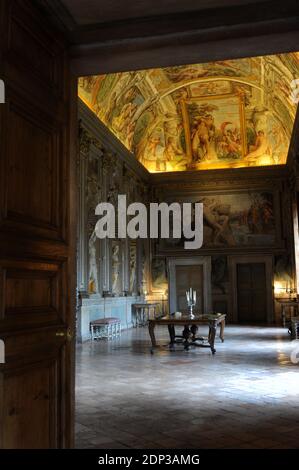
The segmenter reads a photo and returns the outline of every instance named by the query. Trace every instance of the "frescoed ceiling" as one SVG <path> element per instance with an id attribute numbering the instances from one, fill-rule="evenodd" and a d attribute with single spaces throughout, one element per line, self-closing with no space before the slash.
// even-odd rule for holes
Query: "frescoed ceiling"
<path id="1" fill-rule="evenodd" d="M 292 82 L 299 77 L 299 52 L 279 55 L 220 61 L 209 63 L 86 77 L 79 78 L 79 96 L 99 118 L 150 172 L 161 172 L 285 164 L 297 106 L 292 96 Z"/>

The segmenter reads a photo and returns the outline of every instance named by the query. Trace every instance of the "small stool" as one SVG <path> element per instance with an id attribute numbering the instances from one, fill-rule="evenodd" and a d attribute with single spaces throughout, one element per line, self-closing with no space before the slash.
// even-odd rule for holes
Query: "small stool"
<path id="1" fill-rule="evenodd" d="M 109 340 L 116 338 L 121 336 L 121 323 L 119 319 L 111 317 L 109 318 L 104 318 L 92 321 L 90 324 L 91 339 L 103 339 L 105 338 Z"/>
<path id="2" fill-rule="evenodd" d="M 294 339 L 299 339 L 299 316 L 296 316 L 291 318 L 291 329 L 290 327 L 291 333 L 291 338 Z"/>

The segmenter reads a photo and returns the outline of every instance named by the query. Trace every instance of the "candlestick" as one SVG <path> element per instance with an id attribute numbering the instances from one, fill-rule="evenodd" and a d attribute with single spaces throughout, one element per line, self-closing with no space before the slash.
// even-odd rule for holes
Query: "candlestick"
<path id="1" fill-rule="evenodd" d="M 187 300 L 188 310 L 190 317 L 193 317 L 193 307 L 195 306 L 196 302 L 196 292 L 191 286 L 187 292 L 186 290 L 186 296 Z"/>

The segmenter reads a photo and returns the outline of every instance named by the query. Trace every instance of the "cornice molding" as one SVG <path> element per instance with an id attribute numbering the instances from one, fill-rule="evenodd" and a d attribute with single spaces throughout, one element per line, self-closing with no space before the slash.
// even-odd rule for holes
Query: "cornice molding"
<path id="1" fill-rule="evenodd" d="M 232 184 L 235 186 L 244 186 L 244 184 L 262 185 L 265 184 L 277 184 L 277 181 L 288 178 L 289 174 L 289 169 L 287 165 L 277 165 L 277 166 L 230 169 L 210 170 L 163 173 L 150 174 L 150 179 L 151 185 L 157 188 L 165 187 L 169 188 L 188 189 L 188 188 L 192 189 L 201 187 L 218 186 L 228 187 Z"/>

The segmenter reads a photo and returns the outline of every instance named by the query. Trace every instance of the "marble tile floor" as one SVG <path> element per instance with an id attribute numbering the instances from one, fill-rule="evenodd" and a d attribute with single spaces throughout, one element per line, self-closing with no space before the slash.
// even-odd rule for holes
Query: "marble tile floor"
<path id="1" fill-rule="evenodd" d="M 263 448 L 272 449 L 299 448 L 299 364 L 292 364 L 290 354 L 294 347 L 286 330 L 278 327 L 227 326 L 224 344 L 217 338 L 215 356 L 207 349 L 198 348 L 185 352 L 180 345 L 174 353 L 163 347 L 151 356 L 150 343 L 147 327 L 124 331 L 120 339 L 108 342 L 104 340 L 85 343 L 77 347 L 76 414 L 76 448 L 116 449 L 140 448 L 147 449 Z M 168 342 L 167 328 L 156 328 L 156 337 L 161 345 Z"/>

